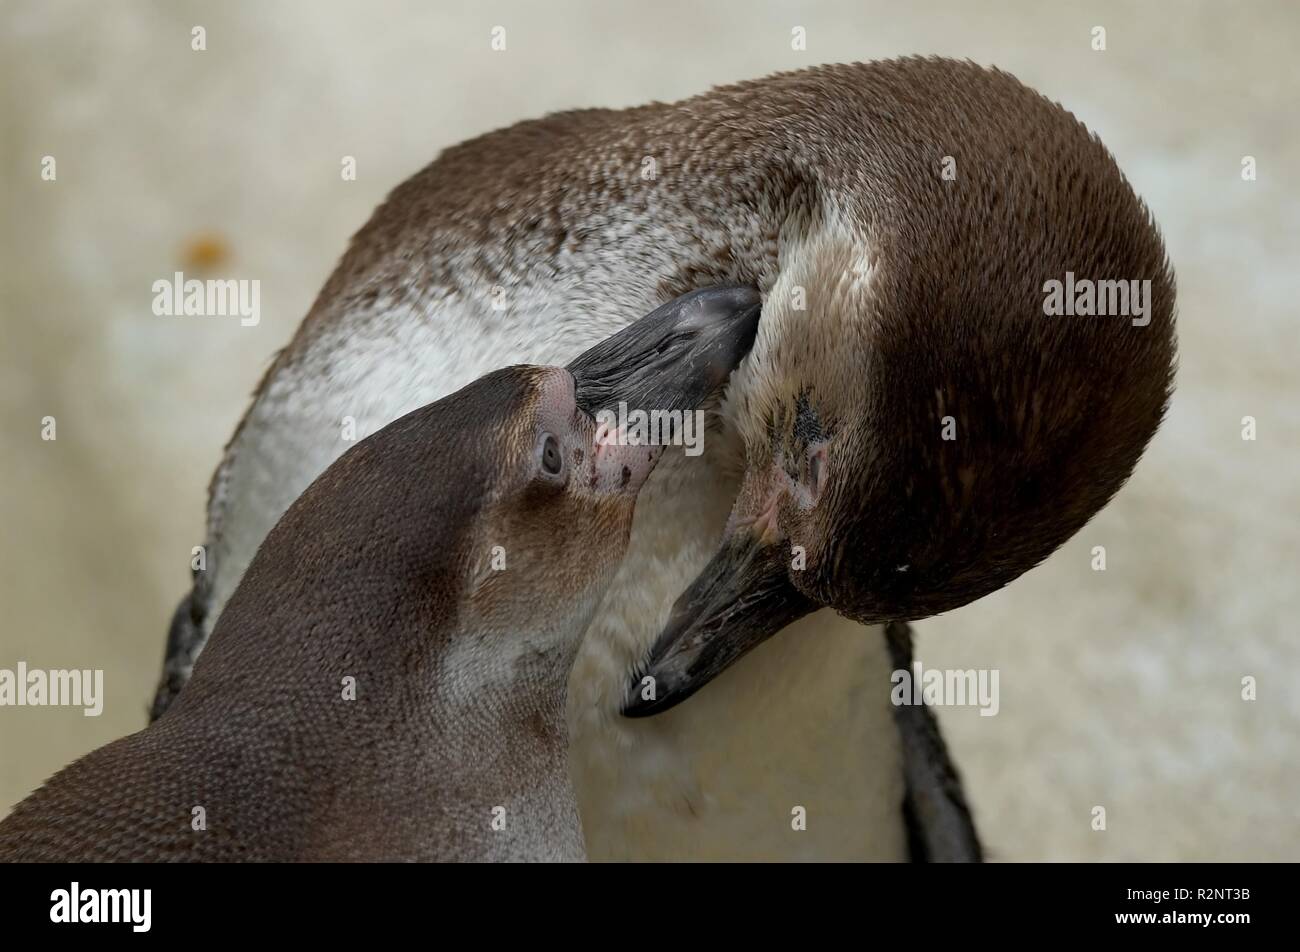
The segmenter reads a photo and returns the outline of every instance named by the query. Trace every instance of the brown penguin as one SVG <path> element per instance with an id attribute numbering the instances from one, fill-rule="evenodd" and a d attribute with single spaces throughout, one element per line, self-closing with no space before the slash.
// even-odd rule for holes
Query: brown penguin
<path id="1" fill-rule="evenodd" d="M 685 295 L 594 347 L 566 367 L 517 366 L 491 373 L 450 396 L 406 415 L 351 448 L 295 502 L 262 544 L 178 702 L 149 728 L 91 753 L 56 775 L 0 824 L 0 860 L 574 860 L 586 855 L 567 763 L 565 686 L 578 644 L 627 544 L 635 498 L 663 448 L 620 440 L 592 416 L 623 402 L 635 410 L 691 411 L 722 382 L 751 344 L 757 323 L 758 293 L 748 288 L 718 288 Z"/>
<path id="2" fill-rule="evenodd" d="M 727 414 L 743 435 L 746 468 L 717 552 L 682 595 L 630 684 L 626 713 L 642 716 L 669 710 L 784 627 L 825 607 L 864 624 L 903 622 L 949 611 L 1002 587 L 1046 558 L 1103 507 L 1127 480 L 1163 418 L 1173 387 L 1175 355 L 1174 280 L 1159 231 L 1102 144 L 1069 114 L 999 73 L 916 59 L 876 73 L 859 85 L 828 76 L 806 79 L 806 93 L 838 91 L 823 107 L 837 114 L 869 116 L 886 149 L 871 136 L 817 144 L 828 151 L 817 176 L 836 199 L 823 199 L 764 300 L 764 320 L 751 358 L 733 383 Z M 897 629 L 895 656 L 911 653 Z"/>
<path id="3" fill-rule="evenodd" d="M 679 102 L 561 113 L 500 130 L 452 147 L 394 191 L 354 239 L 295 336 L 270 371 L 214 475 L 208 513 L 208 563 L 176 612 L 155 710 L 172 703 L 259 543 L 294 498 L 339 454 L 335 421 L 346 412 L 377 427 L 506 363 L 560 364 L 654 305 L 703 284 L 754 284 L 766 295 L 756 350 L 729 386 L 722 437 L 736 452 L 674 457 L 660 464 L 641 494 L 628 552 L 574 664 L 569 693 L 570 760 L 590 856 L 603 859 L 828 859 L 977 858 L 972 830 L 932 724 L 897 723 L 924 710 L 888 703 L 895 641 L 853 622 L 916 617 L 976 598 L 1033 565 L 1088 519 L 1122 483 L 1161 418 L 1173 349 L 1173 283 L 1155 224 L 1104 146 L 1068 111 L 1001 71 L 951 59 L 912 59 L 815 67 L 712 90 Z M 727 629 L 704 668 L 660 671 L 663 703 L 746 654 L 699 697 L 651 719 L 619 718 L 630 675 L 638 673 L 678 597 L 709 564 L 734 510 L 724 556 L 707 572 L 724 595 L 697 618 Z M 1150 281 L 1146 318 L 1049 313 L 1044 285 L 1071 275 L 1091 281 Z M 953 834 L 922 837 L 957 849 L 910 851 L 905 818 L 931 816 L 938 803 Z M 796 803 L 818 819 L 794 837 L 785 819 Z M 749 530 L 771 506 L 778 518 L 757 548 Z"/>

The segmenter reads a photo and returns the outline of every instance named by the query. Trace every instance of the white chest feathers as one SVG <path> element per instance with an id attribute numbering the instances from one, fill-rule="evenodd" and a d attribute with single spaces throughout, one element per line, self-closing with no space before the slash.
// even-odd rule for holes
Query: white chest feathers
<path id="1" fill-rule="evenodd" d="M 620 571 L 582 645 L 569 683 L 570 765 L 591 860 L 903 859 L 906 855 L 901 754 L 888 699 L 889 662 L 882 634 L 824 611 L 801 621 L 759 647 L 687 702 L 655 718 L 631 720 L 618 716 L 618 705 L 631 670 L 659 632 L 675 599 L 713 554 L 734 491 L 703 460 L 665 459 L 640 495 L 631 544 Z"/>

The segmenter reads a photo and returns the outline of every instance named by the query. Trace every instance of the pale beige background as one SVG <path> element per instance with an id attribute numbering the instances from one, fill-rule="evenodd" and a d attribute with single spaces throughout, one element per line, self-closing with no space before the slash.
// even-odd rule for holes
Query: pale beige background
<path id="1" fill-rule="evenodd" d="M 1172 414 L 1134 478 L 1115 503 L 1057 555 L 1002 593 L 921 627 L 921 655 L 928 664 L 1001 669 L 1001 714 L 945 710 L 942 716 L 992 854 L 1007 859 L 1300 859 L 1300 645 L 1297 641 L 1300 490 L 1300 386 L 1296 372 L 1300 67 L 1295 62 L 1300 10 L 1294 3 L 989 4 L 779 3 L 272 3 L 4 2 L 0 54 L 3 244 L 0 248 L 0 528 L 0 665 L 104 668 L 108 703 L 98 720 L 70 710 L 0 708 L 0 814 L 68 760 L 144 724 L 170 610 L 187 584 L 188 548 L 200 540 L 206 481 L 264 366 L 290 335 L 352 233 L 389 189 L 456 140 L 551 110 L 681 98 L 720 83 L 818 63 L 933 52 L 1000 66 L 1070 107 L 1105 139 L 1163 227 L 1178 274 L 1182 369 Z M 195 241 L 226 246 L 214 274 L 262 280 L 262 323 L 152 315 L 150 283 L 190 264 Z M 1107 546 L 1109 571 L 1089 570 L 1091 546 Z M 1240 180 L 1242 155 L 1258 157 L 1259 181 Z M 359 180 L 340 181 L 341 156 L 357 156 Z M 1259 700 L 1240 700 L 1241 676 L 1259 678 Z M 42 416 L 58 418 L 58 441 L 39 440 Z M 207 52 L 190 51 L 192 25 L 207 27 Z M 1091 26 L 1107 27 L 1108 51 L 1090 50 Z M 56 156 L 58 182 L 40 181 L 39 161 Z M 1089 829 L 1092 806 L 1108 808 L 1108 831 Z M 808 52 L 790 50 L 792 26 L 807 27 Z M 1258 441 L 1240 440 L 1242 416 L 1258 418 Z M 507 52 L 489 50 L 489 31 L 507 27 Z"/>

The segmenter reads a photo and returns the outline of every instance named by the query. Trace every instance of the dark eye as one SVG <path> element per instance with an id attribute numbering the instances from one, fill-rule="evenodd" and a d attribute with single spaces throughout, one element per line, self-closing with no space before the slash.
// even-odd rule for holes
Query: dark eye
<path id="1" fill-rule="evenodd" d="M 563 467 L 563 462 L 558 441 L 553 435 L 547 434 L 543 442 L 541 459 L 543 471 L 550 475 L 559 475 Z"/>

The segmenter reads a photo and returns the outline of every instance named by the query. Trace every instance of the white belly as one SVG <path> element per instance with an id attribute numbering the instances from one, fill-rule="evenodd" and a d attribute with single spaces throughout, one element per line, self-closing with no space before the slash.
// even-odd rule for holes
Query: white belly
<path id="1" fill-rule="evenodd" d="M 673 602 L 713 553 L 736 487 L 734 478 L 712 462 L 707 440 L 703 457 L 666 456 L 641 494 L 628 556 L 580 650 L 568 687 L 573 779 L 591 859 L 904 859 L 902 756 L 889 705 L 889 662 L 882 634 L 823 611 L 804 620 L 758 648 L 689 701 L 656 718 L 629 721 L 617 713 L 630 670 L 657 635 Z M 564 363 L 588 344 L 617 328 L 593 321 L 581 330 L 540 344 L 535 328 L 524 322 L 465 341 L 448 341 L 448 319 L 388 313 L 378 334 L 324 337 L 313 346 L 330 357 L 329 368 L 311 358 L 278 374 L 264 391 L 232 450 L 213 507 L 214 608 L 223 606 L 267 531 L 309 482 L 354 443 L 341 439 L 343 417 L 356 419 L 359 439 L 417 406 L 444 396 L 488 370 L 514 362 Z M 797 807 L 806 812 L 806 830 L 792 828 Z"/>
<path id="2" fill-rule="evenodd" d="M 708 464 L 708 443 L 701 459 L 667 456 L 640 495 L 629 552 L 598 616 L 586 635 L 569 683 L 571 768 L 590 855 L 594 859 L 901 859 L 907 850 L 900 816 L 903 792 L 900 750 L 888 700 L 889 663 L 882 635 L 823 610 L 765 643 L 685 703 L 653 719 L 620 718 L 618 708 L 631 671 L 661 629 L 673 602 L 714 552 L 736 487 Z M 806 826 L 797 831 L 792 823 L 797 806 L 805 809 Z"/>

